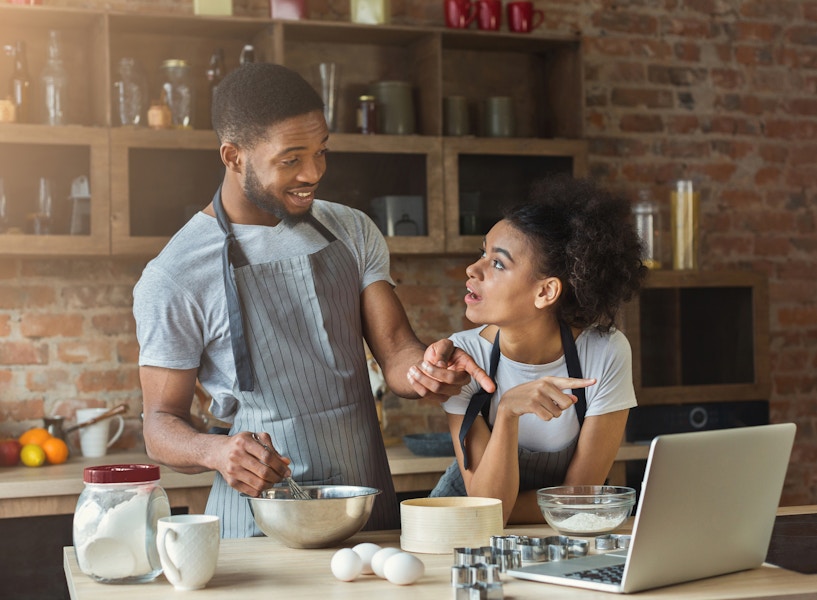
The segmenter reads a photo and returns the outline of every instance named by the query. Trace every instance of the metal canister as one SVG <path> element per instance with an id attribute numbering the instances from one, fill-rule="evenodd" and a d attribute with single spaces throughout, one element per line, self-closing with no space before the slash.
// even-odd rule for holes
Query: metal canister
<path id="1" fill-rule="evenodd" d="M 367 134 L 372 134 L 377 132 L 377 118 L 375 97 L 371 95 L 363 95 L 359 97 L 359 105 L 357 111 L 357 129 L 358 133 Z"/>

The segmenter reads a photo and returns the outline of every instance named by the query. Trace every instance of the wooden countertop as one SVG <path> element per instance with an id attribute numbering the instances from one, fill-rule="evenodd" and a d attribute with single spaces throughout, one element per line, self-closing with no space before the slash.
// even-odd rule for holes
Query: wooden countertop
<path id="1" fill-rule="evenodd" d="M 101 458 L 72 457 L 66 463 L 33 468 L 22 466 L 0 468 L 0 518 L 73 513 L 77 498 L 84 488 L 83 471 L 85 467 L 103 464 L 153 463 L 144 452 L 116 452 Z M 422 491 L 432 489 L 441 474 L 453 462 L 453 457 L 425 457 L 414 455 L 403 444 L 387 446 L 387 454 L 396 490 L 400 492 Z M 182 474 L 160 465 L 161 486 L 166 490 L 173 506 L 188 506 L 191 512 L 198 513 L 203 512 L 205 501 L 214 477 L 213 472 L 194 474 Z M 618 467 L 623 467 L 623 461 L 646 458 L 649 447 L 644 445 L 623 444 L 616 459 Z"/>
<path id="2" fill-rule="evenodd" d="M 452 555 L 416 554 L 426 566 L 425 574 L 415 585 L 397 586 L 371 575 L 360 577 L 353 582 L 340 582 L 332 576 L 329 567 L 330 558 L 337 549 L 301 550 L 290 549 L 269 538 L 256 538 L 222 540 L 215 576 L 205 589 L 194 592 L 198 600 L 261 597 L 273 597 L 323 600 L 327 598 L 357 600 L 388 598 L 417 600 L 451 598 L 450 569 L 453 563 Z M 639 593 L 638 600 L 668 599 L 679 600 L 701 600 L 751 598 L 803 600 L 817 595 L 817 575 L 806 575 L 764 564 L 757 569 Z M 73 546 L 64 549 L 64 567 L 72 600 L 163 599 L 178 594 L 162 575 L 151 583 L 116 586 L 97 583 L 79 571 Z M 502 575 L 504 596 L 516 600 L 531 600 L 546 597 L 551 600 L 585 599 L 610 600 L 616 595 L 519 580 Z M 399 531 L 384 532 L 365 532 L 355 536 L 341 546 L 347 547 L 365 541 L 399 548 Z M 553 535 L 553 530 L 543 525 L 508 528 L 507 533 L 537 536 Z M 817 511 L 816 506 L 781 509 L 781 515 Z"/>

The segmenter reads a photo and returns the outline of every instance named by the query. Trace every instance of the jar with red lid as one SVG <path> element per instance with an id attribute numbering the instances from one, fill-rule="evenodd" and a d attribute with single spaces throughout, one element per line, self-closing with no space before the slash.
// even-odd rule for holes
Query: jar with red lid
<path id="1" fill-rule="evenodd" d="M 163 571 L 156 547 L 157 521 L 171 514 L 167 494 L 159 484 L 160 470 L 156 465 L 134 464 L 86 466 L 83 477 L 85 487 L 79 497 L 73 520 L 73 541 L 80 569 L 96 581 L 104 583 L 139 583 L 153 580 Z"/>

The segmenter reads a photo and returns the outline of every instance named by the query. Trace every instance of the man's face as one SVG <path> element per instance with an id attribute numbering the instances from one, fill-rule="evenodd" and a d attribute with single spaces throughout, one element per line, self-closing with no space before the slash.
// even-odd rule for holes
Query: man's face
<path id="1" fill-rule="evenodd" d="M 322 111 L 314 111 L 285 120 L 268 128 L 266 138 L 251 149 L 244 150 L 245 160 L 243 190 L 248 202 L 281 220 L 302 217 L 308 214 L 314 200 L 316 188 L 326 169 L 326 161 L 328 130 Z"/>

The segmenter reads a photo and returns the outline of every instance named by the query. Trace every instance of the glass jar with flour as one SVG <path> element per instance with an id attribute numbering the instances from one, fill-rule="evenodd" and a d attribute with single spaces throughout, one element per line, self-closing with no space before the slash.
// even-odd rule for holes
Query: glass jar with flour
<path id="1" fill-rule="evenodd" d="M 154 580 L 162 571 L 160 560 L 156 547 L 157 520 L 171 514 L 167 494 L 159 484 L 160 471 L 158 466 L 138 464 L 96 466 L 85 468 L 83 477 L 85 488 L 79 497 L 73 521 L 73 541 L 80 569 L 96 581 L 103 583 L 138 583 Z"/>

